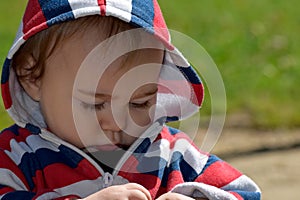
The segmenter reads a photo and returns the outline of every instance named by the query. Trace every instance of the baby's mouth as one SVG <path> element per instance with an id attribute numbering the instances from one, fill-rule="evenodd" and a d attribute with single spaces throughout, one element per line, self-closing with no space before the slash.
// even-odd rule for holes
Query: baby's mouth
<path id="1" fill-rule="evenodd" d="M 130 146 L 131 145 L 121 144 L 104 144 L 106 145 L 101 145 L 93 146 L 90 148 L 96 151 L 109 151 L 124 150 L 128 150 Z"/>
<path id="2" fill-rule="evenodd" d="M 129 149 L 130 145 L 122 144 L 116 144 L 114 145 L 120 148 L 120 149 L 127 150 Z"/>

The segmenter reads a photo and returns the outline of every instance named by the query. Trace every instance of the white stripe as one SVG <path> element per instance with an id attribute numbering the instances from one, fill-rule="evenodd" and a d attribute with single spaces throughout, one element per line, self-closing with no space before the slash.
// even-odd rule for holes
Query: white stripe
<path id="1" fill-rule="evenodd" d="M 225 186 L 221 188 L 228 191 L 231 190 L 236 190 L 236 189 L 244 191 L 257 192 L 261 192 L 257 185 L 256 185 L 254 181 L 253 181 L 248 177 L 244 175 L 241 176 L 228 184 Z"/>
<path id="2" fill-rule="evenodd" d="M 84 0 L 86 1 L 78 0 L 69 0 L 69 3 L 71 7 L 75 18 L 81 17 L 89 15 L 98 14 L 100 14 L 100 8 L 98 5 L 98 1 L 96 0 Z"/>
<path id="3" fill-rule="evenodd" d="M 197 172 L 195 173 L 200 173 L 204 167 L 208 159 L 208 156 L 200 153 L 197 149 L 195 149 L 191 143 L 185 139 L 178 139 L 175 144 L 173 149 L 172 150 L 172 155 L 174 152 L 178 152 L 182 154 L 183 155 L 183 159 Z"/>
<path id="4" fill-rule="evenodd" d="M 23 21 L 21 21 L 20 25 L 19 25 L 17 33 L 15 39 L 11 48 L 9 52 L 7 57 L 10 59 L 12 59 L 12 58 L 15 53 L 24 42 L 25 40 L 23 38 L 24 34 L 23 33 Z"/>
<path id="5" fill-rule="evenodd" d="M 198 174 L 202 171 L 206 164 L 208 159 L 208 156 L 204 154 L 202 154 L 195 148 L 190 144 L 189 143 L 189 148 L 187 150 L 184 154 L 184 159 L 196 172 Z"/>
<path id="6" fill-rule="evenodd" d="M 127 22 L 130 22 L 131 18 L 132 4 L 132 0 L 122 0 L 124 1 L 116 0 L 106 0 L 106 15 L 109 16 L 114 16 Z"/>
<path id="7" fill-rule="evenodd" d="M 173 63 L 178 66 L 183 67 L 189 67 L 190 65 L 188 61 L 187 60 L 177 48 L 176 48 L 172 51 L 167 51 L 170 56 L 171 60 L 172 60 L 171 63 Z"/>
<path id="8" fill-rule="evenodd" d="M 197 112 L 198 112 L 199 108 L 200 107 L 194 104 L 190 101 L 189 97 L 184 97 L 174 94 L 158 93 L 157 98 L 157 104 L 155 114 L 155 119 L 158 119 L 164 116 L 177 116 L 181 119 L 185 119 L 191 116 Z"/>
<path id="9" fill-rule="evenodd" d="M 39 149 L 44 148 L 57 152 L 59 152 L 58 145 L 56 145 L 53 143 L 47 141 L 41 138 L 40 135 L 31 135 L 26 138 L 26 142 L 31 146 L 29 147 L 33 149 L 33 152 L 35 152 Z"/>
<path id="10" fill-rule="evenodd" d="M 196 148 L 194 148 L 190 142 L 184 139 L 180 139 L 178 141 L 177 140 L 173 149 L 170 149 L 170 143 L 167 139 L 162 139 L 152 144 L 148 151 L 145 155 L 145 157 L 151 158 L 152 157 L 159 157 L 167 161 L 168 163 L 168 167 L 171 163 L 171 159 L 174 152 L 178 152 L 182 154 L 183 155 L 183 159 L 197 172 L 195 173 L 200 173 L 204 167 L 207 162 L 208 158 L 208 156 L 200 153 Z"/>
<path id="11" fill-rule="evenodd" d="M 175 144 L 173 149 L 170 149 L 170 143 L 167 139 L 162 139 L 152 144 L 148 151 L 145 155 L 145 157 L 151 158 L 152 157 L 160 157 L 164 159 L 168 162 L 168 165 L 172 164 L 171 163 L 171 159 L 174 152 L 178 152 L 182 154 L 183 155 L 183 159 L 197 172 L 195 173 L 200 173 L 204 167 L 207 162 L 208 158 L 208 156 L 200 153 L 190 142 L 185 139 L 181 139 L 177 140 Z"/>
<path id="12" fill-rule="evenodd" d="M 169 141 L 165 139 L 162 139 L 152 144 L 147 152 L 146 151 L 145 157 L 149 158 L 154 157 L 159 157 L 167 161 L 169 160 L 171 150 L 170 149 L 170 145 Z"/>
<path id="13" fill-rule="evenodd" d="M 5 153 L 9 156 L 11 160 L 13 160 L 16 165 L 19 165 L 21 162 L 21 160 L 23 156 L 27 151 L 22 147 L 24 145 L 20 145 L 18 142 L 17 143 L 15 139 L 12 139 L 10 142 L 11 151 L 5 150 Z"/>
<path id="14" fill-rule="evenodd" d="M 98 191 L 99 191 L 105 187 L 104 179 L 105 178 L 101 177 L 94 180 L 86 180 L 75 183 L 61 188 L 54 189 L 54 191 L 43 194 L 36 199 L 39 200 L 44 200 L 53 199 L 64 196 L 70 195 L 74 195 L 78 196 L 82 198 L 86 197 Z M 119 185 L 128 183 L 128 180 L 123 178 L 119 176 L 118 176 L 113 179 L 111 186 L 112 185 Z"/>
<path id="15" fill-rule="evenodd" d="M 187 182 L 176 185 L 171 191 L 177 193 L 196 198 L 201 198 L 205 197 L 205 199 L 222 200 L 237 200 L 237 198 L 232 194 L 228 192 L 218 188 L 214 186 L 203 184 L 205 183 L 193 182 Z"/>
<path id="16" fill-rule="evenodd" d="M 31 135 L 27 137 L 26 140 L 27 143 L 21 142 L 18 143 L 15 139 L 12 139 L 10 142 L 11 151 L 5 150 L 5 153 L 14 161 L 16 165 L 19 165 L 21 162 L 22 158 L 25 153 L 30 153 L 35 152 L 39 149 L 44 148 L 52 150 L 56 152 L 60 152 L 59 151 L 58 147 L 51 143 L 42 139 L 39 135 Z"/>
<path id="17" fill-rule="evenodd" d="M 7 169 L 0 168 L 0 184 L 13 188 L 15 190 L 27 190 L 26 186 L 23 183 L 11 170 Z"/>
<path id="18" fill-rule="evenodd" d="M 100 178 L 93 180 L 86 180 L 78 182 L 75 183 L 61 188 L 54 189 L 54 191 L 52 192 L 45 193 L 38 197 L 37 200 L 44 200 L 53 199 L 64 196 L 71 195 L 76 195 L 81 197 L 82 198 L 92 194 L 102 189 L 103 189 L 103 181 L 101 176 Z"/>

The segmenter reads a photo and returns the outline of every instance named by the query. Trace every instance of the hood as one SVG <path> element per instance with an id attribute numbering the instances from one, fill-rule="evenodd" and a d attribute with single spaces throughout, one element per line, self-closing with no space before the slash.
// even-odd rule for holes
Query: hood
<path id="1" fill-rule="evenodd" d="M 164 44 L 166 51 L 159 82 L 166 87 L 159 87 L 157 104 L 164 109 L 164 114 L 168 121 L 180 120 L 189 116 L 197 112 L 203 101 L 203 87 L 199 77 L 195 71 L 189 64 L 179 51 L 171 44 L 170 36 L 158 4 L 156 0 L 63 0 L 59 1 L 49 0 L 29 0 L 15 40 L 10 50 L 3 66 L 1 83 L 2 93 L 5 108 L 16 123 L 21 127 L 32 126 L 42 128 L 47 127 L 41 112 L 39 103 L 32 100 L 21 87 L 11 66 L 11 62 L 15 53 L 17 52 L 21 45 L 25 43 L 27 39 L 39 32 L 53 25 L 67 21 L 90 15 L 112 16 L 142 28 L 153 35 Z"/>

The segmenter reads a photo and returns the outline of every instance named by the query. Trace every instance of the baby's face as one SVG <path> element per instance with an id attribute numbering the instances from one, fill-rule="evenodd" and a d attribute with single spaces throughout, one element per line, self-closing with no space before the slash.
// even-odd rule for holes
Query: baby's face
<path id="1" fill-rule="evenodd" d="M 112 150 L 118 147 L 126 149 L 131 145 L 152 122 L 156 103 L 157 83 L 163 57 L 163 51 L 161 46 L 159 49 L 146 49 L 133 51 L 113 60 L 108 66 L 103 65 L 103 60 L 107 59 L 110 55 L 108 48 L 98 48 L 95 52 L 95 47 L 101 42 L 93 31 L 87 31 L 84 35 L 66 40 L 55 51 L 47 61 L 40 91 L 40 102 L 42 111 L 49 129 L 55 134 L 61 138 L 80 148 L 87 147 L 103 150 Z M 127 45 L 129 41 L 119 42 L 111 46 L 114 51 L 118 51 L 118 46 Z M 158 43 L 154 38 L 147 36 L 147 40 L 153 40 L 149 43 Z M 101 72 L 96 69 L 106 69 Z M 93 55 L 89 54 L 94 48 Z M 79 69 L 83 71 L 79 73 Z"/>

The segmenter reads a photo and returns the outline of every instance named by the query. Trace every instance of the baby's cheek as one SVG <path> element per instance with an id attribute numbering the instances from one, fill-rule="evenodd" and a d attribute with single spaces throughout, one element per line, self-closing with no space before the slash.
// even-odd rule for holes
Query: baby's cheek
<path id="1" fill-rule="evenodd" d="M 150 112 L 150 109 L 145 109 L 141 110 L 132 110 L 130 113 L 130 117 L 132 118 L 132 122 L 133 122 L 137 125 L 142 127 L 150 125 L 153 114 L 153 113 Z"/>

